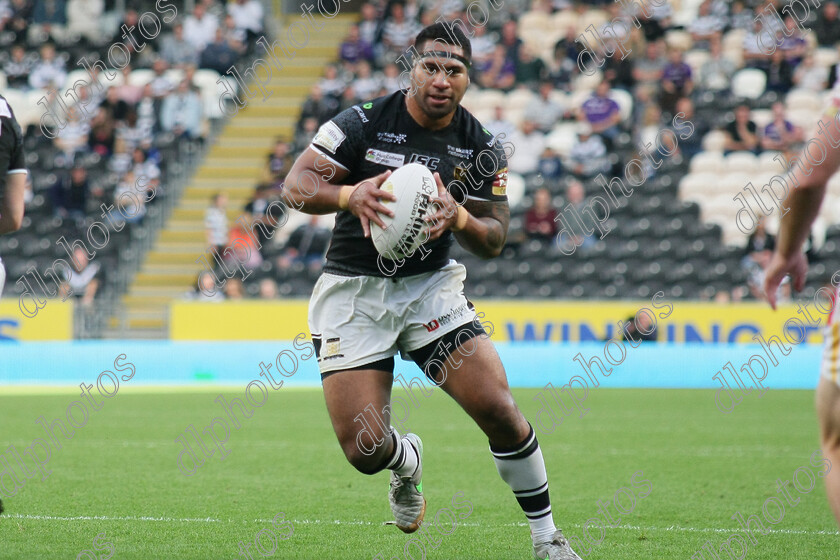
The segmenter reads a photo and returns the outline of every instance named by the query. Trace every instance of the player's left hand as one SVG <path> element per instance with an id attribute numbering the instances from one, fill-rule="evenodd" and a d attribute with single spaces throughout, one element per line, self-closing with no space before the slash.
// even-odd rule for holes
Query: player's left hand
<path id="1" fill-rule="evenodd" d="M 452 226 L 456 224 L 458 215 L 458 204 L 446 189 L 440 177 L 439 173 L 435 172 L 434 175 L 438 190 L 438 196 L 431 199 L 432 207 L 434 212 L 426 216 L 425 221 L 427 224 L 431 224 L 428 229 L 429 235 L 427 241 L 438 239 L 447 230 Z"/>
<path id="2" fill-rule="evenodd" d="M 796 291 L 801 291 L 805 286 L 805 282 L 808 266 L 807 260 L 804 253 L 799 252 L 793 256 L 788 258 L 783 257 L 779 253 L 774 252 L 768 265 L 765 270 L 765 276 L 763 286 L 763 290 L 768 301 L 772 309 L 776 310 L 776 297 L 778 289 L 786 275 L 790 274 L 792 278 L 792 288 Z"/>

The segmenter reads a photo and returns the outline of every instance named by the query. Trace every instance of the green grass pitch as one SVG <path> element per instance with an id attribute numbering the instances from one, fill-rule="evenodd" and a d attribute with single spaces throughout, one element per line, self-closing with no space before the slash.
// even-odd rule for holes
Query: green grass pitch
<path id="1" fill-rule="evenodd" d="M 280 511 L 293 524 L 293 536 L 279 542 L 272 558 L 307 560 L 401 558 L 409 536 L 383 523 L 390 519 L 387 473 L 360 475 L 344 460 L 329 422 L 320 389 L 282 389 L 269 395 L 267 403 L 230 434 L 228 457 L 222 462 L 214 455 L 190 478 L 181 474 L 175 460 L 182 446 L 173 440 L 191 424 L 200 430 L 223 411 L 213 400 L 220 391 L 228 398 L 242 396 L 244 387 L 191 392 L 156 392 L 129 387 L 110 400 L 50 458 L 48 479 L 29 478 L 14 497 L 4 498 L 6 513 L 0 517 L 0 559 L 44 560 L 74 558 L 104 532 L 116 559 L 239 559 L 239 541 L 251 543 Z M 708 539 L 716 548 L 739 526 L 730 516 L 760 514 L 765 499 L 776 494 L 776 479 L 790 479 L 818 447 L 812 391 L 769 391 L 761 398 L 751 395 L 728 416 L 715 409 L 712 390 L 599 390 L 590 394 L 585 418 L 566 418 L 554 433 L 539 435 L 548 470 L 555 520 L 567 534 L 580 535 L 585 520 L 598 514 L 597 500 L 608 500 L 640 470 L 653 489 L 616 528 L 607 528 L 604 540 L 586 559 L 635 560 L 690 559 Z M 511 492 L 497 475 L 485 438 L 469 418 L 446 396 L 438 391 L 415 407 L 407 423 L 424 440 L 424 490 L 428 503 L 427 516 L 449 506 L 457 491 L 472 504 L 472 512 L 434 549 L 427 547 L 427 559 L 531 559 L 529 530 Z M 840 558 L 840 538 L 827 504 L 821 479 L 765 536 L 747 551 L 748 560 Z M 65 407 L 79 396 L 75 393 L 0 396 L 0 444 L 21 450 L 43 434 L 35 419 L 63 417 Z M 536 391 L 520 389 L 513 392 L 529 421 L 537 412 Z"/>

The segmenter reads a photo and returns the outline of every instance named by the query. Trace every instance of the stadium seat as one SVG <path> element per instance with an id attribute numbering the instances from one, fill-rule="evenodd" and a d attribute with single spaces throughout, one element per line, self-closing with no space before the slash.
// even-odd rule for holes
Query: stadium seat
<path id="1" fill-rule="evenodd" d="M 493 89 L 487 89 L 479 91 L 476 109 L 484 107 L 492 109 L 497 106 L 505 107 L 505 93 L 499 90 Z"/>
<path id="2" fill-rule="evenodd" d="M 590 9 L 579 16 L 576 24 L 577 34 L 584 33 L 586 29 L 589 25 L 593 25 L 596 30 L 600 30 L 601 26 L 609 20 L 609 17 L 606 11 L 598 9 Z"/>
<path id="3" fill-rule="evenodd" d="M 772 151 L 765 151 L 758 155 L 758 161 L 759 171 L 763 173 L 779 174 L 784 171 L 783 167 L 779 160 L 780 159 L 784 160 L 780 152 Z"/>
<path id="4" fill-rule="evenodd" d="M 823 107 L 823 101 L 821 95 L 813 91 L 805 89 L 796 88 L 789 91 L 785 99 L 785 104 L 788 111 L 800 109 L 809 109 L 815 111 L 821 111 Z"/>
<path id="5" fill-rule="evenodd" d="M 519 88 L 512 91 L 506 95 L 506 100 L 503 106 L 509 110 L 515 110 L 524 109 L 535 100 L 535 94 L 530 90 L 522 88 Z"/>
<path id="6" fill-rule="evenodd" d="M 693 157 L 690 163 L 690 172 L 698 172 L 702 171 L 723 173 L 725 169 L 725 161 L 722 152 L 712 151 L 707 151 L 699 153 Z"/>
<path id="7" fill-rule="evenodd" d="M 575 123 L 562 123 L 555 126 L 553 130 L 546 136 L 546 144 L 563 157 L 568 156 L 572 148 L 577 143 L 577 135 L 578 125 Z"/>
<path id="8" fill-rule="evenodd" d="M 725 157 L 725 169 L 727 173 L 737 172 L 748 173 L 754 173 L 758 172 L 759 168 L 757 157 L 751 152 L 740 151 L 738 152 L 733 152 Z"/>
<path id="9" fill-rule="evenodd" d="M 633 96 L 628 92 L 621 89 L 612 89 L 609 94 L 609 97 L 619 105 L 621 118 L 625 122 L 629 120 L 632 115 L 633 105 Z"/>
<path id="10" fill-rule="evenodd" d="M 709 52 L 702 50 L 691 50 L 685 53 L 685 62 L 691 67 L 693 75 L 695 76 L 699 75 L 700 68 L 710 57 Z"/>
<path id="11" fill-rule="evenodd" d="M 508 173 L 508 179 L 507 194 L 510 207 L 518 207 L 520 204 L 525 193 L 526 185 L 526 181 L 521 175 L 514 173 Z"/>
<path id="12" fill-rule="evenodd" d="M 669 30 L 665 36 L 665 41 L 669 50 L 673 49 L 677 49 L 684 52 L 690 50 L 693 45 L 693 40 L 690 33 L 686 31 L 676 30 Z"/>
<path id="13" fill-rule="evenodd" d="M 840 57 L 837 50 L 832 48 L 818 48 L 813 52 L 815 65 L 818 67 L 829 68 L 840 61 Z M 829 83 L 829 87 L 833 86 Z"/>
<path id="14" fill-rule="evenodd" d="M 154 71 L 147 69 L 136 69 L 131 72 L 128 79 L 130 85 L 138 86 L 142 87 L 151 82 L 154 78 Z"/>
<path id="15" fill-rule="evenodd" d="M 760 98 L 765 91 L 767 78 L 765 73 L 760 70 L 754 69 L 744 69 L 739 71 L 733 76 L 731 90 L 736 97 L 744 98 L 754 100 Z"/>
<path id="16" fill-rule="evenodd" d="M 569 27 L 576 27 L 578 20 L 578 14 L 571 9 L 565 9 L 557 12 L 551 17 L 552 25 L 554 28 L 559 30 L 564 33 L 568 30 Z"/>
<path id="17" fill-rule="evenodd" d="M 719 130 L 712 130 L 703 137 L 702 144 L 703 149 L 707 151 L 719 152 L 723 151 L 726 139 L 727 138 L 725 133 Z"/>

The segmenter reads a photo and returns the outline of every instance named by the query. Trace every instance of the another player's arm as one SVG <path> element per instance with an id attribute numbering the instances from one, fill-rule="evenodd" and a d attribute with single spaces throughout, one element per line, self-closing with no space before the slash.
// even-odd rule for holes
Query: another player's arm
<path id="1" fill-rule="evenodd" d="M 791 181 L 787 182 L 794 185 L 781 207 L 790 209 L 781 219 L 774 253 L 765 271 L 764 291 L 771 306 L 775 309 L 777 290 L 786 274 L 791 274 L 794 288 L 798 291 L 804 288 L 808 264 L 801 248 L 805 241 L 818 214 L 826 192 L 827 182 L 840 166 L 840 148 L 830 149 L 825 161 L 814 167 L 808 176 L 803 171 L 803 165 L 796 166 L 791 172 Z M 836 133 L 837 129 L 833 119 L 823 118 L 824 125 Z M 799 158 L 805 158 L 802 153 Z"/>
<path id="2" fill-rule="evenodd" d="M 24 198 L 27 175 L 24 171 L 23 173 L 13 173 L 6 175 L 6 181 L 5 190 L 0 198 L 0 234 L 10 233 L 19 230 L 22 224 L 24 213 Z"/>
<path id="3" fill-rule="evenodd" d="M 316 150 L 310 147 L 298 157 L 285 180 L 285 196 L 290 204 L 299 211 L 309 214 L 326 214 L 343 210 L 347 210 L 359 217 L 366 237 L 370 236 L 369 222 L 373 221 L 385 230 L 385 225 L 377 213 L 381 213 L 393 217 L 393 213 L 378 200 L 384 198 L 395 201 L 394 195 L 379 188 L 389 175 L 390 170 L 353 185 L 348 185 L 341 183 L 349 174 L 348 170 L 338 166 Z"/>

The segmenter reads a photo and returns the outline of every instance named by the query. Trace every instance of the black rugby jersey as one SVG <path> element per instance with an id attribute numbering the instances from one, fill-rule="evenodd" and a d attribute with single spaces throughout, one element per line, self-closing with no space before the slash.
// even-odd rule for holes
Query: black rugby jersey
<path id="1" fill-rule="evenodd" d="M 397 92 L 347 109 L 323 125 L 313 139 L 311 147 L 350 172 L 342 183 L 354 184 L 388 170 L 393 170 L 409 163 L 417 162 L 440 174 L 442 180 L 455 200 L 461 203 L 467 198 L 488 201 L 506 201 L 507 163 L 503 146 L 469 112 L 459 106 L 451 123 L 445 128 L 435 131 L 428 130 L 417 124 L 407 111 L 404 91 Z M 377 264 L 378 255 L 372 239 L 366 239 L 359 219 L 349 211 L 339 211 L 326 258 L 325 272 L 343 275 L 385 276 Z M 447 230 L 439 239 L 427 243 L 399 266 L 393 276 L 402 277 L 438 270 L 448 263 L 453 234 Z M 315 167 L 323 172 L 327 164 L 322 162 Z"/>
<path id="2" fill-rule="evenodd" d="M 23 145 L 23 134 L 11 108 L 4 97 L 0 96 L 0 174 L 0 181 L 5 181 L 4 175 L 14 173 L 26 173 Z"/>

